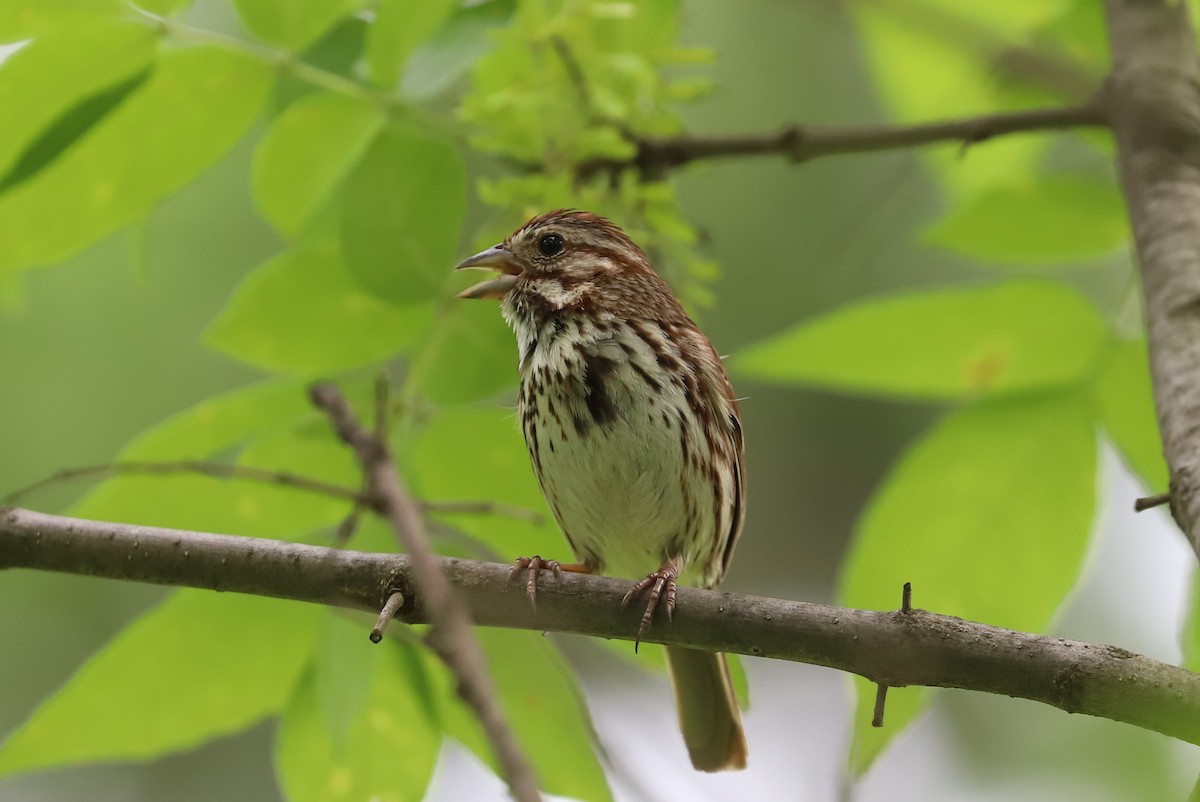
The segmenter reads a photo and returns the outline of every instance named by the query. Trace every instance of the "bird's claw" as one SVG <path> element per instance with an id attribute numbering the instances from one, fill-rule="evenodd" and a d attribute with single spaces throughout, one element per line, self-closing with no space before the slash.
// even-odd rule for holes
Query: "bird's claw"
<path id="1" fill-rule="evenodd" d="M 536 609 L 537 584 L 540 571 L 545 570 L 551 571 L 556 579 L 562 580 L 562 566 L 557 560 L 545 560 L 538 555 L 530 557 L 520 557 L 515 559 L 509 573 L 509 581 L 516 580 L 524 571 L 526 576 L 526 593 L 532 605 Z"/>
<path id="2" fill-rule="evenodd" d="M 641 640 L 649 630 L 660 600 L 665 599 L 665 608 L 667 619 L 671 621 L 676 604 L 677 572 L 673 566 L 668 565 L 655 572 L 649 574 L 633 586 L 622 599 L 622 607 L 627 606 L 632 601 L 648 590 L 647 605 L 640 622 L 635 641 L 635 653 Z"/>

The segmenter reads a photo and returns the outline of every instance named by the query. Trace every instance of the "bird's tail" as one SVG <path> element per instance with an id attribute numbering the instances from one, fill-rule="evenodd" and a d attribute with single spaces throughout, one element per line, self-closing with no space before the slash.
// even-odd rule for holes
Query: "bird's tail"
<path id="1" fill-rule="evenodd" d="M 666 660 L 674 691 L 681 730 L 693 765 L 698 770 L 712 772 L 745 768 L 747 759 L 747 747 L 738 705 L 724 654 L 669 646 L 666 650 Z"/>

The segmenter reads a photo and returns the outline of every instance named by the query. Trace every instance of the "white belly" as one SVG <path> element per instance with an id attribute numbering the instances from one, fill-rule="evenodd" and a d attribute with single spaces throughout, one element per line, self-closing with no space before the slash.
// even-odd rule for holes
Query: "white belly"
<path id="1" fill-rule="evenodd" d="M 714 490 L 707 476 L 702 476 L 696 456 L 703 436 L 690 417 L 680 417 L 683 390 L 671 383 L 653 387 L 645 377 L 653 355 L 626 352 L 611 341 L 599 341 L 584 355 L 574 349 L 569 353 L 546 349 L 527 364 L 519 409 L 526 436 L 544 492 L 578 559 L 609 575 L 637 578 L 661 567 L 665 559 L 674 560 L 685 583 L 703 584 L 715 549 Z M 546 380 L 561 370 L 575 391 L 559 392 Z M 601 382 L 604 404 L 587 398 Z M 684 483 L 694 490 L 685 497 Z"/>

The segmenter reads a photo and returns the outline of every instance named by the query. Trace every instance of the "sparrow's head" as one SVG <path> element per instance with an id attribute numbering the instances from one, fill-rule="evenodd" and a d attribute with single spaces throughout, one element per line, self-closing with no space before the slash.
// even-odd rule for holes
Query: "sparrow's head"
<path id="1" fill-rule="evenodd" d="M 640 307 L 666 304 L 670 308 L 679 308 L 668 287 L 650 266 L 644 253 L 613 223 L 589 212 L 558 210 L 533 218 L 501 243 L 463 261 L 456 269 L 487 269 L 500 274 L 465 290 L 457 297 L 470 299 L 487 298 L 502 300 L 506 309 L 520 309 L 536 319 L 559 312 L 598 311 L 628 316 L 640 313 Z"/>

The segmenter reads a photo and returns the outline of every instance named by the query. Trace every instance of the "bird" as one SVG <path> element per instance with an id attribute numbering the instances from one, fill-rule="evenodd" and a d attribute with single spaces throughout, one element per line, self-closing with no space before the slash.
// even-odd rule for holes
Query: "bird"
<path id="1" fill-rule="evenodd" d="M 497 274 L 460 292 L 458 298 L 499 300 L 502 316 L 516 335 L 520 384 L 516 407 L 532 466 L 546 500 L 578 562 L 562 563 L 536 555 L 515 560 L 513 576 L 525 576 L 532 601 L 541 571 L 595 573 L 637 580 L 623 600 L 647 599 L 635 641 L 646 635 L 660 606 L 672 617 L 678 583 L 715 589 L 726 574 L 743 527 L 745 512 L 744 440 L 739 405 L 719 355 L 638 246 L 614 222 L 590 212 L 562 208 L 535 216 L 498 244 L 462 261 L 455 269 L 483 269 Z M 668 645 L 666 659 L 685 745 L 694 768 L 708 772 L 745 768 L 748 746 L 724 654 Z"/>

